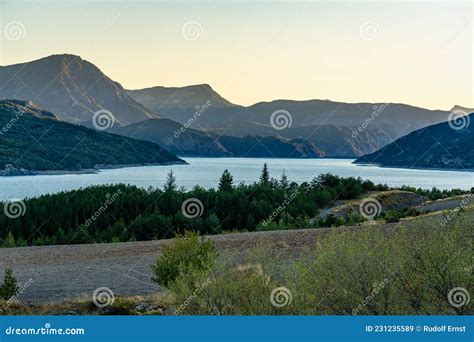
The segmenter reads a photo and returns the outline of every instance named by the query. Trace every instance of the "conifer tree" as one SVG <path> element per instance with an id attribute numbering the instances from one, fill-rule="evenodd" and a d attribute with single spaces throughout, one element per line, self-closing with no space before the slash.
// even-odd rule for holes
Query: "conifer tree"
<path id="1" fill-rule="evenodd" d="M 264 165 L 261 173 L 260 180 L 260 184 L 264 185 L 268 184 L 270 180 L 270 176 L 268 168 L 267 163 L 264 163 Z"/>
<path id="2" fill-rule="evenodd" d="M 233 178 L 229 171 L 226 168 L 222 174 L 222 175 L 219 181 L 219 190 L 222 191 L 228 192 L 233 190 Z"/>
<path id="3" fill-rule="evenodd" d="M 176 179 L 173 173 L 173 170 L 169 170 L 171 171 L 167 174 L 167 178 L 166 181 L 164 185 L 164 191 L 167 192 L 171 192 L 176 191 L 177 187 L 176 183 Z"/>
<path id="4" fill-rule="evenodd" d="M 287 189 L 289 187 L 289 183 L 288 178 L 285 173 L 284 170 L 280 180 L 280 185 L 283 189 Z"/>

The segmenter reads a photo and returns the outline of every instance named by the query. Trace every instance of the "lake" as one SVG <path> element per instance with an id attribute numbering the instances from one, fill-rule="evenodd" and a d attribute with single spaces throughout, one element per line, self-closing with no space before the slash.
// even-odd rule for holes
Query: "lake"
<path id="1" fill-rule="evenodd" d="M 297 182 L 308 181 L 322 173 L 331 173 L 346 177 L 352 176 L 370 180 L 376 183 L 385 183 L 391 186 L 407 185 L 424 188 L 436 187 L 442 189 L 460 188 L 469 189 L 474 186 L 474 172 L 399 169 L 395 168 L 381 168 L 374 166 L 363 166 L 351 164 L 354 159 L 271 159 L 249 158 L 183 158 L 191 165 L 130 167 L 118 169 L 111 169 L 103 170 L 96 174 L 25 176 L 0 177 L 0 200 L 30 197 L 93 185 L 112 183 L 124 183 L 133 184 L 144 188 L 162 186 L 169 171 L 173 169 L 179 185 L 189 189 L 198 184 L 204 188 L 216 187 L 222 173 L 226 168 L 230 171 L 234 178 L 235 183 L 244 182 L 249 183 L 258 180 L 263 164 L 267 162 L 272 177 L 279 179 L 284 170 L 289 179 Z"/>

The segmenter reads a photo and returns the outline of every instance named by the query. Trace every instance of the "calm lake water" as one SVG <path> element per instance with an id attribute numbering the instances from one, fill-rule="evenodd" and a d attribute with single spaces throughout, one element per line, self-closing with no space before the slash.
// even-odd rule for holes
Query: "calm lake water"
<path id="1" fill-rule="evenodd" d="M 241 182 L 249 183 L 258 180 L 263 164 L 267 162 L 272 177 L 279 179 L 284 170 L 291 181 L 301 182 L 310 180 L 322 173 L 331 173 L 341 176 L 359 176 L 377 183 L 385 183 L 391 186 L 409 185 L 414 187 L 447 189 L 456 188 L 469 189 L 474 186 L 474 172 L 464 172 L 425 170 L 413 170 L 389 168 L 381 168 L 374 166 L 358 166 L 351 164 L 352 159 L 270 159 L 248 158 L 184 158 L 191 165 L 156 166 L 136 167 L 103 170 L 96 174 L 62 175 L 0 177 L 0 200 L 30 197 L 99 184 L 116 183 L 127 183 L 146 188 L 150 186 L 161 187 L 165 181 L 167 173 L 173 169 L 179 185 L 189 189 L 198 184 L 205 188 L 216 187 L 221 174 L 226 168 L 230 171 L 236 183 Z"/>

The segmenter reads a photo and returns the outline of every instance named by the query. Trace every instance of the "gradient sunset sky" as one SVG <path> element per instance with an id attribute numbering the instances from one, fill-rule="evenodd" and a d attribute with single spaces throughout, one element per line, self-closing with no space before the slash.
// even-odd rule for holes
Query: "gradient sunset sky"
<path id="1" fill-rule="evenodd" d="M 449 109 L 456 104 L 474 108 L 473 45 L 473 5 L 472 1 L 414 2 L 319 1 L 315 2 L 240 2 L 218 1 L 213 2 L 103 1 L 18 1 L 0 0 L 0 21 L 2 32 L 0 48 L 1 65 L 20 63 L 59 53 L 76 54 L 98 66 L 103 72 L 129 90 L 154 86 L 178 86 L 207 83 L 231 102 L 245 105 L 277 99 L 325 99 L 350 102 L 400 102 L 433 109 Z M 12 23 L 21 23 L 21 38 L 12 40 L 5 36 Z"/>

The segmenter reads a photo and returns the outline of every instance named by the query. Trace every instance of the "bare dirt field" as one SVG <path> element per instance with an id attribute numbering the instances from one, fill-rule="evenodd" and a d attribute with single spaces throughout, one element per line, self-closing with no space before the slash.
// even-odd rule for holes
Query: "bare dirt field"
<path id="1" fill-rule="evenodd" d="M 116 295 L 121 296 L 150 294 L 160 291 L 160 287 L 155 283 L 151 281 L 151 273 L 150 266 L 156 259 L 160 252 L 161 246 L 170 242 L 170 240 L 103 244 L 70 245 L 8 248 L 0 249 L 0 272 L 6 267 L 13 268 L 15 276 L 20 284 L 26 282 L 31 278 L 33 283 L 18 297 L 22 302 L 34 304 L 56 302 L 77 297 L 90 296 L 95 289 L 103 286 L 111 288 Z M 236 259 L 250 247 L 263 242 L 271 243 L 277 249 L 296 251 L 314 241 L 317 236 L 325 233 L 330 229 L 305 229 L 273 232 L 240 233 L 212 236 L 219 250 L 234 253 Z"/>

